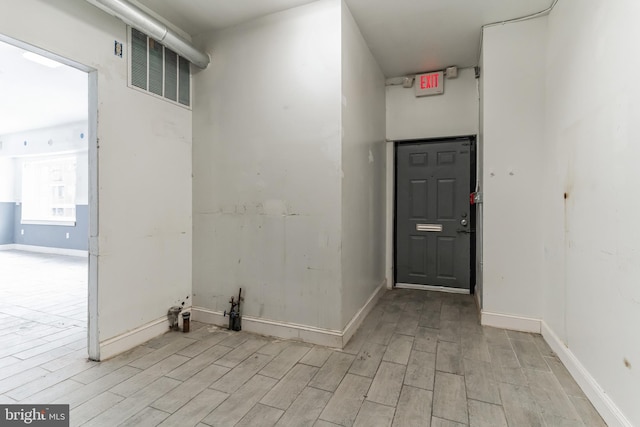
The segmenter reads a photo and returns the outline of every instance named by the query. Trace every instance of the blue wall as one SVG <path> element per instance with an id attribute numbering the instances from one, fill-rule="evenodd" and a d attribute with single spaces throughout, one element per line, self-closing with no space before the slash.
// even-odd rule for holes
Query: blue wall
<path id="1" fill-rule="evenodd" d="M 76 226 L 34 225 L 21 224 L 21 206 L 12 202 L 13 212 L 13 242 L 6 242 L 9 243 L 69 249 L 84 250 L 88 250 L 88 205 L 76 205 Z M 69 233 L 69 239 L 66 238 L 66 233 Z M 20 232 L 24 229 L 24 235 Z"/>
<path id="2" fill-rule="evenodd" d="M 14 243 L 14 217 L 15 203 L 11 202 L 0 202 L 0 244 L 10 244 Z"/>

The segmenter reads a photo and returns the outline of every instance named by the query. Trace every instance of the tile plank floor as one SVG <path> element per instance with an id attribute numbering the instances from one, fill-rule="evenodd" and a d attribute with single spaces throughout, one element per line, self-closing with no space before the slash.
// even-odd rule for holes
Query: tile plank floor
<path id="1" fill-rule="evenodd" d="M 387 291 L 343 351 L 227 330 L 193 322 L 191 333 L 170 332 L 102 363 L 86 361 L 86 259 L 5 252 L 0 252 L 0 318 L 6 326 L 0 332 L 0 403 L 70 403 L 72 426 L 315 426 L 514 426 L 606 426 L 564 367 L 540 336 L 480 326 L 472 296 L 410 290 Z M 34 262 L 62 266 L 57 272 L 23 278 Z M 30 285 L 37 298 L 24 293 Z"/>

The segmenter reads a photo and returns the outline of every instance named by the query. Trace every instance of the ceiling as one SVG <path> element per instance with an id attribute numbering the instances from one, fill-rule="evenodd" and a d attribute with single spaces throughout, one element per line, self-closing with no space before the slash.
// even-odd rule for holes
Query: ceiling
<path id="1" fill-rule="evenodd" d="M 370 49 L 387 77 L 393 77 L 425 71 L 439 70 L 454 65 L 462 68 L 478 65 L 481 30 L 483 25 L 507 20 L 532 14 L 545 9 L 551 5 L 552 0 L 367 0 L 345 0 L 349 7 Z"/>
<path id="2" fill-rule="evenodd" d="M 132 3 L 142 4 L 192 36 L 233 26 L 263 16 L 312 2 L 316 0 L 131 0 Z"/>
<path id="3" fill-rule="evenodd" d="M 477 65 L 482 25 L 499 22 L 536 13 L 549 7 L 553 0 L 345 0 L 373 54 L 387 77 L 393 77 L 425 71 L 438 70 L 449 66 L 468 67 Z M 258 17 L 311 2 L 310 0 L 137 0 L 180 28 L 194 36 L 236 25 Z"/>
<path id="4" fill-rule="evenodd" d="M 449 66 L 467 67 L 477 65 L 482 25 L 528 15 L 548 8 L 553 0 L 345 0 L 361 30 L 364 37 L 386 76 L 391 77 L 442 69 Z M 85 120 L 87 115 L 87 77 L 85 73 L 64 65 L 57 68 L 51 68 L 23 59 L 23 50 L 0 41 L 0 135 L 76 121 Z M 193 36 L 233 26 L 272 13 L 309 3 L 314 0 L 132 0 L 148 7 Z"/>
<path id="5" fill-rule="evenodd" d="M 0 118 L 0 135 L 18 132 L 23 130 L 43 128 L 87 119 L 88 109 L 88 85 L 87 74 L 83 72 L 62 64 L 56 68 L 51 68 L 41 64 L 28 60 L 23 57 L 24 50 L 0 41 Z"/>

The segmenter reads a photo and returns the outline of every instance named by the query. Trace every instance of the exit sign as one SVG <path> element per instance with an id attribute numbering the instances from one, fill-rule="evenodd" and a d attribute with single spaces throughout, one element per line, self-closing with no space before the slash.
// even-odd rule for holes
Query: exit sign
<path id="1" fill-rule="evenodd" d="M 441 94 L 444 92 L 444 81 L 443 77 L 444 73 L 442 72 L 436 72 L 418 75 L 416 75 L 414 89 L 415 87 L 415 96 L 419 97 L 423 96 Z"/>

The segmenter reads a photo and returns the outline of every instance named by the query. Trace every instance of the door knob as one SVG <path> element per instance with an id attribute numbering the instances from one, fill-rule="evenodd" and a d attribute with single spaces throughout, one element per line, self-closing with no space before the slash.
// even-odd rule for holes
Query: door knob
<path id="1" fill-rule="evenodd" d="M 467 219 L 462 219 L 460 222 L 461 225 L 463 226 L 467 226 L 468 222 Z"/>

